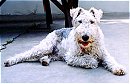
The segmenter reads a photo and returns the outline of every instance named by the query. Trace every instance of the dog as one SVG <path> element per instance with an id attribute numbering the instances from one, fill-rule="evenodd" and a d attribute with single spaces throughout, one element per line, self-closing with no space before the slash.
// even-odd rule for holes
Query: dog
<path id="1" fill-rule="evenodd" d="M 11 57 L 4 62 L 4 66 L 7 67 L 11 66 L 12 65 L 27 61 L 40 61 L 40 63 L 44 66 L 48 66 L 50 62 L 55 61 L 61 60 L 66 62 L 68 65 L 73 66 L 87 68 L 97 68 L 100 63 L 109 71 L 116 75 L 123 75 L 125 74 L 125 70 L 123 66 L 117 63 L 115 60 L 109 53 L 105 47 L 104 38 L 102 31 L 98 25 L 103 14 L 102 10 L 100 9 L 96 9 L 93 7 L 88 10 L 86 10 L 80 7 L 75 8 L 70 10 L 70 15 L 72 18 L 72 23 L 73 27 L 71 28 L 64 28 L 56 30 L 55 30 L 47 35 L 39 44 L 35 46 L 31 49 L 22 53 L 18 54 L 17 54 L 13 57 Z"/>

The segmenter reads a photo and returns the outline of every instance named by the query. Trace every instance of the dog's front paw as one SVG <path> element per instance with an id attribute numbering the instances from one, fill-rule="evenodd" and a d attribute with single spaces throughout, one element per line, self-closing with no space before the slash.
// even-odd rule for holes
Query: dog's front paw
<path id="1" fill-rule="evenodd" d="M 122 69 L 118 69 L 116 70 L 115 71 L 114 69 L 113 74 L 116 75 L 120 76 L 125 75 L 125 71 Z"/>
<path id="2" fill-rule="evenodd" d="M 112 72 L 115 76 L 116 75 L 121 76 L 126 74 L 124 67 L 120 66 L 122 67 L 117 66 L 119 67 L 115 67 Z"/>
<path id="3" fill-rule="evenodd" d="M 98 67 L 98 62 L 91 62 L 83 66 L 86 68 L 93 68 L 91 69 L 96 68 Z"/>
<path id="4" fill-rule="evenodd" d="M 97 68 L 98 67 L 98 63 L 94 64 L 93 65 L 92 63 L 91 68 Z"/>

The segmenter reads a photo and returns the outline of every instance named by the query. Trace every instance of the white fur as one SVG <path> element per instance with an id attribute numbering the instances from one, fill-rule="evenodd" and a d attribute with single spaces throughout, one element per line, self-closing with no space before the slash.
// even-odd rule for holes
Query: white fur
<path id="1" fill-rule="evenodd" d="M 51 61 L 58 60 L 63 60 L 69 65 L 73 66 L 77 66 L 87 68 L 97 68 L 99 63 L 102 63 L 106 69 L 107 69 L 113 73 L 113 74 L 120 75 L 124 75 L 125 73 L 124 68 L 115 61 L 113 57 L 109 54 L 105 47 L 104 38 L 104 36 L 99 26 L 98 25 L 99 22 L 103 12 L 94 8 L 92 8 L 88 11 L 83 9 L 79 7 L 75 9 L 71 9 L 70 12 L 71 17 L 73 18 L 72 21 L 74 27 L 70 28 L 64 28 L 57 30 L 54 31 L 48 34 L 47 37 L 42 40 L 39 45 L 35 46 L 31 49 L 27 51 L 20 54 L 16 54 L 15 56 L 10 58 L 5 62 L 5 66 L 10 66 L 18 63 L 21 62 L 32 60 L 35 61 L 37 60 L 41 62 L 45 62 L 49 64 Z M 82 38 L 83 35 L 88 35 L 89 37 L 89 38 L 86 42 L 86 44 L 81 42 L 84 42 Z M 89 43 L 87 45 L 87 42 L 91 42 Z M 94 16 L 93 13 L 90 12 L 94 12 Z"/>

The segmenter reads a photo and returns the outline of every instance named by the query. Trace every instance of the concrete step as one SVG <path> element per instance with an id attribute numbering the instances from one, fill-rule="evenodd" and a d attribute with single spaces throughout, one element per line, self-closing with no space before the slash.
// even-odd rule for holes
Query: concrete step
<path id="1" fill-rule="evenodd" d="M 0 33 L 9 32 L 16 32 L 29 30 L 30 31 L 48 31 L 52 28 L 47 28 L 47 26 L 45 22 L 41 23 L 43 22 L 26 22 L 28 23 L 24 22 L 19 22 L 21 23 L 8 23 L 4 24 L 6 23 L 0 24 Z"/>
<path id="2" fill-rule="evenodd" d="M 46 21 L 46 15 L 44 14 L 40 14 L 36 15 L 0 15 L 0 23 L 7 23 L 12 22 L 10 23 L 15 22 L 33 22 L 42 21 Z M 64 15 L 62 14 L 53 14 L 52 16 L 54 21 L 55 20 L 64 19 Z"/>

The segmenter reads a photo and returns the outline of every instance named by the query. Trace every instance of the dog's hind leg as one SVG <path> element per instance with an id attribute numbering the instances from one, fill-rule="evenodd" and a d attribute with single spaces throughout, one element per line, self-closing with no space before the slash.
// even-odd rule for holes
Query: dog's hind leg
<path id="1" fill-rule="evenodd" d="M 52 59 L 48 57 L 50 56 L 45 56 L 39 59 L 41 64 L 43 65 L 41 66 L 48 66 L 51 60 Z"/>
<path id="2" fill-rule="evenodd" d="M 44 56 L 45 56 L 52 53 L 54 46 L 56 46 L 57 40 L 58 38 L 56 34 L 54 33 L 56 32 L 51 32 L 53 33 L 48 34 L 48 36 L 44 39 L 41 41 L 39 45 L 35 46 L 31 49 L 23 53 L 17 54 L 13 57 L 11 57 L 4 62 L 4 66 L 8 67 L 12 65 L 26 61 L 30 61 L 31 60 L 35 61 L 38 60 Z"/>

